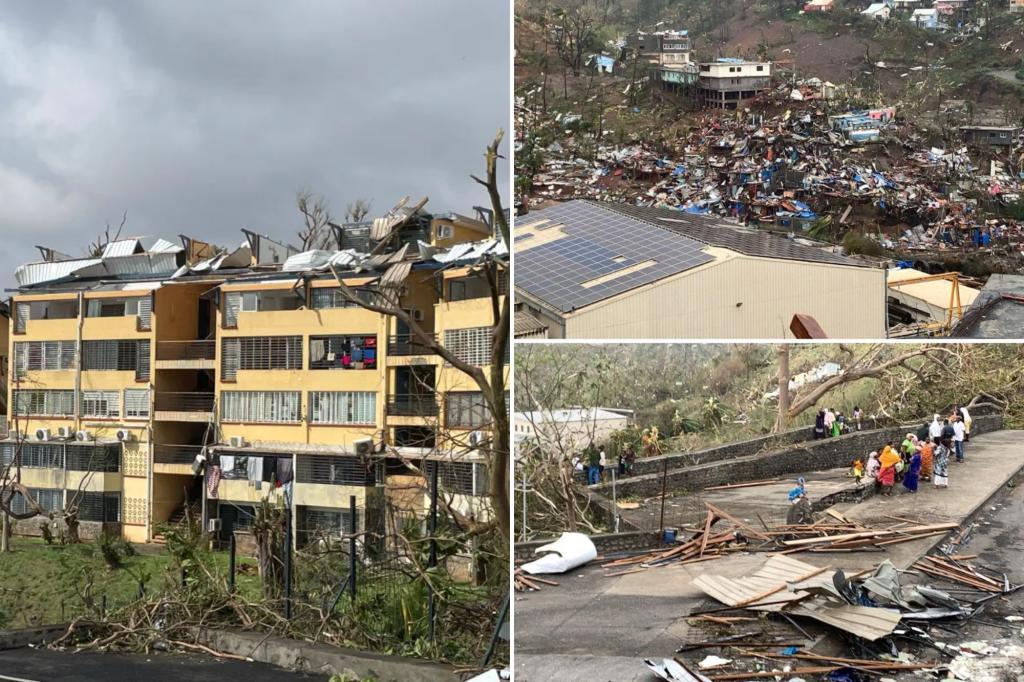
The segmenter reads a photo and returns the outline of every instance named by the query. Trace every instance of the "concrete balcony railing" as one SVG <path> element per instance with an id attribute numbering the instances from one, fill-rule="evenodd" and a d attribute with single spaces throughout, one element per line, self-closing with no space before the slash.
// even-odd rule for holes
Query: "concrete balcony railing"
<path id="1" fill-rule="evenodd" d="M 401 416 L 426 417 L 438 415 L 439 407 L 435 395 L 407 394 L 395 394 L 389 400 L 387 406 L 387 415 L 392 416 Z"/>
<path id="2" fill-rule="evenodd" d="M 159 369 L 215 369 L 216 342 L 212 340 L 188 340 L 186 341 L 161 341 L 157 343 L 155 367 Z"/>
<path id="3" fill-rule="evenodd" d="M 205 422 L 212 420 L 214 411 L 215 397 L 213 392 L 157 392 L 155 400 L 155 420 L 162 421 Z"/>

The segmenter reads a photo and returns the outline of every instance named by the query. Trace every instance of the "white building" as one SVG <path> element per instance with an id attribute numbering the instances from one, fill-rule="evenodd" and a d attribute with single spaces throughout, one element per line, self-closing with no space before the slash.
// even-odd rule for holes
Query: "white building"
<path id="1" fill-rule="evenodd" d="M 575 408 L 523 412 L 515 412 L 513 423 L 513 436 L 516 443 L 532 440 L 545 447 L 557 447 L 567 454 L 581 451 L 592 443 L 599 446 L 607 443 L 612 433 L 630 426 L 631 411 L 600 408 Z"/>

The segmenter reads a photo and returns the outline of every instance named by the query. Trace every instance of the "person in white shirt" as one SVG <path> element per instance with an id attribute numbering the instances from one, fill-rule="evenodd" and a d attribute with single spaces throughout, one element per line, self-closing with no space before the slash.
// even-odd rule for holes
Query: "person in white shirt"
<path id="1" fill-rule="evenodd" d="M 966 407 L 961 407 L 960 412 L 964 423 L 965 433 L 965 442 L 969 440 L 970 433 L 971 431 L 972 419 Z"/>
<path id="2" fill-rule="evenodd" d="M 602 447 L 599 454 L 599 462 L 600 480 L 603 481 L 603 476 L 607 465 L 607 461 L 605 449 Z"/>
<path id="3" fill-rule="evenodd" d="M 957 462 L 964 462 L 964 442 L 966 430 L 963 420 L 958 418 L 953 424 L 954 433 L 953 440 L 955 456 Z"/>
<path id="4" fill-rule="evenodd" d="M 942 424 L 939 419 L 939 415 L 935 413 L 933 420 L 929 426 L 929 436 L 933 441 L 934 443 L 938 444 L 941 438 L 942 428 Z"/>

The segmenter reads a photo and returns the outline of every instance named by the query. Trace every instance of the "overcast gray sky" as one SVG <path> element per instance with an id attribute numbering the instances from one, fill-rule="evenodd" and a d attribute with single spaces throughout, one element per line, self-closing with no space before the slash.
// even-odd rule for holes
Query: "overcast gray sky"
<path id="1" fill-rule="evenodd" d="M 108 221 L 115 226 L 128 211 L 126 234 L 176 237 L 182 232 L 233 247 L 242 240 L 242 226 L 292 241 L 299 221 L 294 194 L 303 188 L 324 194 L 335 216 L 356 197 L 373 198 L 374 215 L 382 213 L 404 195 L 430 196 L 429 209 L 470 212 L 473 205 L 487 205 L 486 193 L 467 176 L 484 172 L 482 152 L 499 128 L 509 128 L 509 0 L 345 0 L 97 1 L 4 2 L 0 8 L 0 286 L 13 286 L 13 267 L 38 258 L 37 243 L 79 256 Z"/>

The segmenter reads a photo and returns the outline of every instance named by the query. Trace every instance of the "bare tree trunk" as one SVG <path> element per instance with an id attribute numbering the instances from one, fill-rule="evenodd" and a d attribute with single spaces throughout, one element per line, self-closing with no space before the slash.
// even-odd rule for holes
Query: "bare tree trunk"
<path id="1" fill-rule="evenodd" d="M 10 517 L 5 513 L 1 513 L 0 516 L 0 553 L 8 553 L 11 549 L 10 545 L 11 529 Z"/>
<path id="2" fill-rule="evenodd" d="M 789 360 L 790 356 L 790 346 L 784 343 L 779 345 L 777 351 L 779 368 L 778 373 L 778 388 L 779 392 L 778 405 L 778 412 L 774 430 L 778 433 L 786 430 L 789 425 L 790 396 L 789 392 L 790 372 Z"/>

